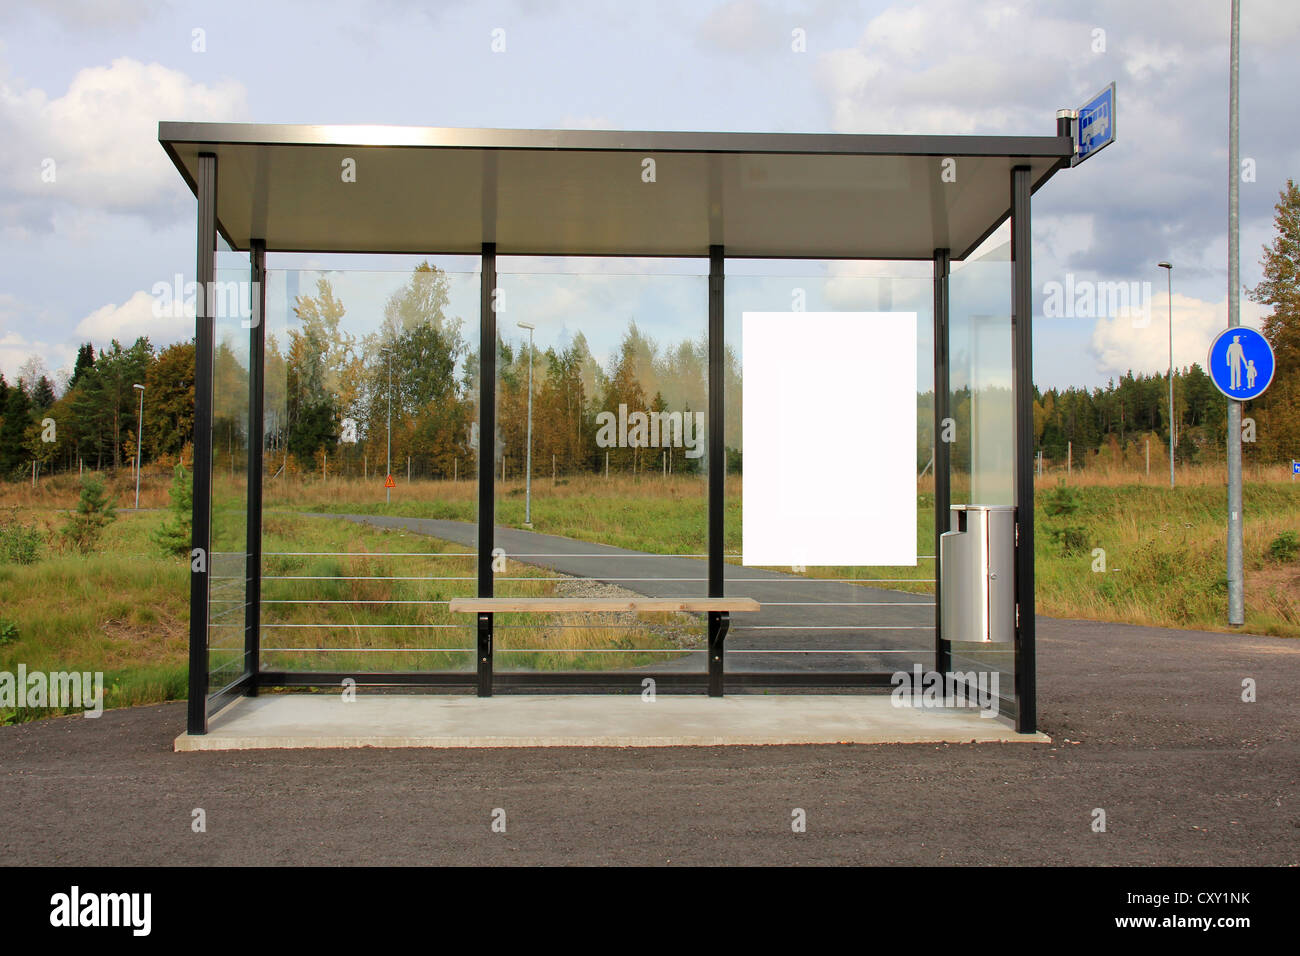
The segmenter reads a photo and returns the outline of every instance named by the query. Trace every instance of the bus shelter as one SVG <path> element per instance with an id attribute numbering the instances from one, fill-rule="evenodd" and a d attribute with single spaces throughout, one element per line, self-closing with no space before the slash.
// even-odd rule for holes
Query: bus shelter
<path id="1" fill-rule="evenodd" d="M 998 709 L 1022 734 L 1036 731 L 1034 581 L 1031 197 L 1055 172 L 1070 165 L 1076 149 L 1068 113 L 1050 136 L 972 136 L 511 130 L 162 122 L 158 140 L 197 199 L 196 394 L 188 733 L 202 736 L 218 708 L 267 688 L 361 685 L 458 690 L 481 695 L 551 691 L 638 692 L 651 677 L 661 692 L 729 694 L 768 689 L 880 692 L 890 688 L 900 670 L 991 667 L 1006 677 Z M 761 277 L 732 274 L 746 263 L 910 260 L 910 280 L 873 279 L 874 310 L 886 314 L 908 296 L 921 321 L 918 363 L 929 380 L 918 408 L 921 547 L 910 589 L 890 590 L 891 578 L 809 576 L 806 567 L 749 571 L 734 547 L 743 469 L 738 432 L 737 338 L 728 316 L 747 287 L 762 312 L 786 312 L 795 337 L 800 315 L 785 292 L 760 302 Z M 281 393 L 311 387 L 280 368 L 286 330 L 302 313 L 305 274 L 268 269 L 267 256 L 279 253 L 472 257 L 477 266 L 439 286 L 460 295 L 471 345 L 459 374 L 473 394 L 462 445 L 426 467 L 463 509 L 462 520 L 434 525 L 433 537 L 463 535 L 463 549 L 429 556 L 464 561 L 465 574 L 376 574 L 371 555 L 342 554 L 343 568 L 313 575 L 312 556 L 271 542 L 270 500 L 296 459 L 279 442 Z M 645 566 L 632 549 L 592 544 L 586 554 L 502 515 L 525 483 L 531 512 L 535 487 L 561 487 L 556 455 L 533 454 L 534 346 L 529 348 L 527 449 L 501 446 L 505 365 L 522 354 L 502 343 L 532 326 L 499 306 L 512 280 L 525 296 L 526 276 L 510 280 L 501 264 L 532 257 L 601 259 L 698 261 L 700 270 L 677 288 L 698 289 L 701 401 L 681 413 L 704 426 L 694 457 L 672 448 L 627 458 L 637 482 L 691 477 L 701 551 L 647 555 L 679 570 L 648 583 L 617 568 Z M 707 643 L 673 649 L 633 647 L 628 668 L 588 654 L 584 667 L 501 666 L 509 642 L 502 555 L 533 568 L 558 568 L 707 616 Z M 308 589 L 321 579 L 407 582 L 419 599 L 389 603 L 472 609 L 464 621 L 415 617 L 404 623 L 366 623 L 357 594 L 330 601 Z M 384 477 L 402 497 L 418 463 L 391 464 L 391 411 L 386 462 L 338 445 L 312 450 L 325 499 L 338 467 L 381 490 Z M 220 255 L 246 255 L 243 310 L 222 305 Z M 992 277 L 1002 301 L 994 306 L 963 300 L 962 275 Z M 346 605 L 353 616 L 329 632 L 324 622 L 287 618 L 303 607 Z M 749 593 L 774 617 L 749 629 L 725 610 Z M 812 382 L 835 355 L 833 343 L 814 344 L 795 371 Z M 440 635 L 437 647 L 374 645 L 372 634 Z M 372 521 L 419 530 L 412 510 L 375 507 Z M 577 482 L 610 478 L 610 457 L 588 455 Z M 803 450 L 807 469 L 834 457 L 826 447 Z M 1008 220 L 1011 240 L 986 257 L 983 251 Z M 1004 557 L 970 551 L 977 533 Z M 811 414 L 854 416 L 870 409 L 813 409 Z M 867 648 L 825 642 L 867 636 Z M 611 406 L 604 426 L 627 428 Z M 656 652 L 672 667 L 642 663 Z M 324 632 L 352 635 L 334 645 Z"/>

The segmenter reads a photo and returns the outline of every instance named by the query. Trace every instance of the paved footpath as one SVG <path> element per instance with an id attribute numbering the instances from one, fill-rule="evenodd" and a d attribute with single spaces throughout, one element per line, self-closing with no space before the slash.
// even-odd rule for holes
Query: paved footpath
<path id="1" fill-rule="evenodd" d="M 105 712 L 101 719 L 59 718 L 0 729 L 0 864 L 155 864 L 852 864 L 1300 864 L 1300 694 L 1300 644 L 1295 640 L 1039 619 L 1040 723 L 1054 744 L 811 746 L 617 750 L 595 749 L 410 751 L 406 750 L 172 753 L 172 741 L 186 719 L 182 703 Z M 1258 703 L 1241 702 L 1241 682 L 1248 677 L 1258 682 Z M 191 812 L 199 806 L 207 812 L 207 833 L 190 832 Z M 507 833 L 490 832 L 492 810 L 507 810 Z M 790 832 L 793 808 L 807 811 L 807 833 Z M 1106 810 L 1107 832 L 1091 831 L 1094 808 Z"/>
<path id="2" fill-rule="evenodd" d="M 841 582 L 814 580 L 797 575 L 727 564 L 723 573 L 728 595 L 754 597 L 764 608 L 758 613 L 734 614 L 726 643 L 729 672 L 845 670 L 884 671 L 909 670 L 914 662 L 933 666 L 933 596 Z M 649 597 L 703 596 L 708 592 L 705 561 L 697 558 L 656 555 L 558 536 L 497 526 L 494 543 L 511 559 L 578 577 L 611 583 Z M 367 515 L 328 515 L 377 527 L 406 530 L 473 548 L 477 541 L 477 525 L 453 520 Z M 654 667 L 658 670 L 703 670 L 703 653 L 686 655 Z M 932 561 L 920 561 L 915 577 L 932 575 Z M 745 653 L 770 648 L 804 653 Z"/>

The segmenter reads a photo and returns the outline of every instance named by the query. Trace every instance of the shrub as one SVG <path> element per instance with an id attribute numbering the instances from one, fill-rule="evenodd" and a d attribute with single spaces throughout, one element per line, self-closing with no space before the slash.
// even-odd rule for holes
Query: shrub
<path id="1" fill-rule="evenodd" d="M 192 475 L 179 463 L 175 466 L 173 480 L 170 487 L 171 511 L 170 515 L 153 535 L 154 542 L 165 554 L 188 554 L 192 541 L 192 516 L 193 484 Z"/>
<path id="2" fill-rule="evenodd" d="M 1063 554 L 1068 555 L 1079 554 L 1089 550 L 1089 541 L 1086 526 L 1066 526 L 1053 531 L 1053 535 L 1061 547 Z"/>
<path id="3" fill-rule="evenodd" d="M 16 509 L 11 509 L 8 515 L 0 519 L 0 562 L 28 565 L 33 564 L 39 559 L 42 541 L 42 536 L 38 529 L 20 522 L 16 516 Z"/>
<path id="4" fill-rule="evenodd" d="M 1081 497 L 1076 490 L 1066 485 L 1063 478 L 1053 491 L 1044 496 L 1044 503 L 1043 507 L 1045 514 L 1054 517 L 1065 517 L 1074 515 L 1079 511 L 1082 505 Z"/>
<path id="5" fill-rule="evenodd" d="M 1087 551 L 1089 547 L 1089 536 L 1086 526 L 1061 521 L 1063 523 L 1047 526 L 1046 530 L 1059 547 L 1062 555 L 1071 556 Z M 1054 518 L 1068 519 L 1076 515 L 1082 507 L 1081 497 L 1077 491 L 1066 485 L 1063 478 L 1053 491 L 1044 496 L 1043 507 L 1045 514 Z"/>
<path id="6" fill-rule="evenodd" d="M 76 509 L 71 514 L 61 533 L 74 548 L 85 555 L 94 550 L 105 527 L 116 518 L 116 512 L 106 493 L 103 481 L 97 476 L 89 476 L 82 481 L 80 497 Z"/>
<path id="7" fill-rule="evenodd" d="M 1282 563 L 1293 561 L 1300 552 L 1300 538 L 1295 531 L 1284 531 L 1275 537 L 1270 544 L 1268 549 L 1269 555 L 1273 560 Z"/>
<path id="8" fill-rule="evenodd" d="M 19 638 L 19 631 L 16 623 L 10 620 L 0 620 L 0 646 L 11 643 Z"/>

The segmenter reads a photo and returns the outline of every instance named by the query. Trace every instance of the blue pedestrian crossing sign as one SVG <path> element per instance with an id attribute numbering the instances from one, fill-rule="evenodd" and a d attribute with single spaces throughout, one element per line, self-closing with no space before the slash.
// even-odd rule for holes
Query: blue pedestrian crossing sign
<path id="1" fill-rule="evenodd" d="M 1245 401 L 1257 398 L 1265 391 L 1273 379 L 1275 368 L 1274 354 L 1268 341 L 1259 331 L 1243 326 L 1235 326 L 1225 330 L 1216 337 L 1209 350 L 1208 369 L 1213 382 L 1224 395 L 1231 399 Z"/>

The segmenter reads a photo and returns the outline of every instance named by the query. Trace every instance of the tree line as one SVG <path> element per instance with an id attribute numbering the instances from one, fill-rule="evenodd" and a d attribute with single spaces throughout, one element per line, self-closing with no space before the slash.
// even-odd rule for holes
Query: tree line
<path id="1" fill-rule="evenodd" d="M 390 433 L 394 470 L 410 456 L 422 477 L 443 478 L 474 475 L 478 456 L 478 348 L 465 337 L 463 319 L 448 315 L 448 280 L 442 271 L 424 262 L 386 303 L 379 330 L 359 338 L 345 330 L 346 309 L 326 277 L 318 279 L 314 294 L 298 297 L 294 309 L 300 326 L 267 340 L 266 391 L 266 455 L 274 472 L 337 469 L 352 475 L 375 474 L 386 462 Z M 630 322 L 614 355 L 602 366 L 581 331 L 555 345 L 532 349 L 526 341 L 497 340 L 497 446 L 484 452 L 496 463 L 504 458 L 508 473 L 520 474 L 528 452 L 528 414 L 531 367 L 532 453 L 535 474 L 567 474 L 605 469 L 628 471 L 664 468 L 689 472 L 702 470 L 704 460 L 684 448 L 602 447 L 597 441 L 597 417 L 604 409 L 688 413 L 707 410 L 707 343 L 703 338 L 662 346 Z M 739 363 L 730 352 L 725 363 L 733 404 L 728 419 L 739 433 Z M 232 406 L 224 426 L 236 435 L 242 409 Z M 230 349 L 230 357 L 217 361 L 220 369 L 239 374 Z"/>
<path id="2" fill-rule="evenodd" d="M 346 330 L 346 309 L 325 277 L 293 303 L 297 326 L 266 338 L 264 456 L 268 473 L 379 474 L 387 459 L 390 408 L 394 472 L 410 457 L 422 478 L 474 475 L 477 450 L 478 353 L 465 336 L 463 319 L 450 316 L 447 275 L 426 262 L 387 300 L 379 330 L 359 337 Z M 604 447 L 597 440 L 600 412 L 707 412 L 707 343 L 704 338 L 659 344 L 631 320 L 614 355 L 602 366 L 581 332 L 542 350 L 499 339 L 496 448 L 491 449 L 493 463 L 506 459 L 508 473 L 520 475 L 527 450 L 529 370 L 532 376 L 534 474 L 660 470 L 700 473 L 708 463 L 683 447 L 647 448 L 633 442 Z M 194 426 L 194 343 L 180 343 L 158 350 L 143 336 L 127 347 L 114 339 L 106 349 L 83 343 L 71 374 L 62 390 L 31 361 L 11 386 L 0 373 L 0 477 L 19 480 L 32 468 L 42 473 L 123 467 L 133 459 L 138 440 L 145 463 L 189 462 Z M 1227 403 L 1199 364 L 1174 371 L 1174 408 L 1169 408 L 1167 375 L 1129 373 L 1101 388 L 1035 389 L 1034 422 L 1037 445 L 1047 460 L 1087 463 L 1089 453 L 1116 455 L 1156 434 L 1165 445 L 1172 426 L 1180 462 L 1223 460 Z M 1277 359 L 1274 382 L 1263 398 L 1247 404 L 1246 458 L 1266 462 L 1300 458 L 1300 190 L 1289 180 L 1276 207 L 1277 237 L 1263 252 L 1264 277 L 1249 295 L 1272 309 L 1263 326 Z M 214 353 L 214 462 L 235 472 L 246 460 L 248 393 L 247 343 L 222 338 Z M 740 471 L 741 368 L 730 347 L 724 355 L 727 469 Z M 950 396 L 956 432 L 952 455 L 954 469 L 968 470 L 974 397 L 967 388 Z M 918 469 L 925 464 L 933 446 L 932 393 L 919 395 Z M 144 435 L 137 436 L 138 384 L 144 385 Z"/>
<path id="3" fill-rule="evenodd" d="M 77 471 L 83 466 L 94 469 L 119 468 L 134 459 L 138 437 L 138 383 L 145 386 L 142 455 L 146 461 L 176 461 L 192 442 L 194 411 L 194 343 L 179 343 L 157 351 L 145 336 L 125 348 L 117 339 L 97 352 L 92 343 L 81 344 L 71 375 L 59 394 L 47 373 L 20 376 L 12 386 L 0 375 L 0 476 L 19 479 L 34 465 L 40 472 Z M 38 363 L 28 362 L 25 368 L 36 369 Z"/>

